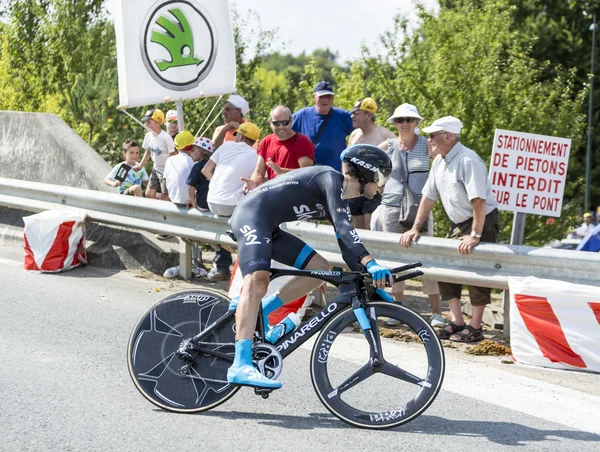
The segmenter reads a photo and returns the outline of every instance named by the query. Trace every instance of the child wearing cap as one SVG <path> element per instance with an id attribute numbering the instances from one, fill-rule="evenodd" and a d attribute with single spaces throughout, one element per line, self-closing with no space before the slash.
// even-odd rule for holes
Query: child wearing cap
<path id="1" fill-rule="evenodd" d="M 166 130 L 169 135 L 174 139 L 177 134 L 179 133 L 177 115 L 177 110 L 169 110 L 166 114 Z"/>
<path id="2" fill-rule="evenodd" d="M 209 181 L 201 172 L 213 153 L 214 147 L 213 143 L 210 139 L 203 137 L 197 138 L 192 146 L 191 157 L 195 163 L 186 182 L 188 186 L 190 200 L 194 208 L 205 210 L 209 210 L 207 202 L 207 198 L 209 187 Z"/>
<path id="3" fill-rule="evenodd" d="M 194 163 L 190 154 L 194 143 L 194 137 L 189 131 L 185 130 L 177 134 L 174 141 L 175 147 L 179 152 L 178 154 L 169 158 L 165 164 L 164 175 L 170 200 L 176 204 L 189 207 L 191 204 L 187 182 L 188 177 L 194 165 Z"/>
<path id="4" fill-rule="evenodd" d="M 175 153 L 173 138 L 165 131 L 160 128 L 165 122 L 164 112 L 156 108 L 148 110 L 141 120 L 150 131 L 145 136 L 142 146 L 145 150 L 141 163 L 134 167 L 134 171 L 140 171 L 150 158 L 153 160 L 154 164 L 150 179 L 149 187 L 146 192 L 146 197 L 153 199 L 169 200 L 168 191 L 164 177 L 165 164 L 168 158 Z"/>
<path id="5" fill-rule="evenodd" d="M 125 161 L 115 165 L 111 172 L 107 176 L 105 180 L 105 184 L 117 188 L 119 194 L 122 194 L 143 197 L 142 188 L 147 185 L 149 178 L 146 171 L 143 167 L 138 171 L 134 171 L 140 153 L 140 149 L 138 143 L 131 139 L 127 139 L 122 145 Z"/>

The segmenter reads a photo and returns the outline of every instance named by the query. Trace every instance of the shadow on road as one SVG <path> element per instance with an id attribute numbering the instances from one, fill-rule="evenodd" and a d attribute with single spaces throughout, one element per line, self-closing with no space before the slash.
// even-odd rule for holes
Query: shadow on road
<path id="1" fill-rule="evenodd" d="M 483 437 L 494 443 L 510 446 L 524 446 L 531 442 L 556 441 L 563 439 L 591 442 L 600 442 L 600 435 L 574 430 L 566 430 L 562 429 L 550 430 L 538 429 L 514 423 L 470 420 L 453 420 L 435 416 L 423 415 L 410 423 L 395 429 L 387 430 L 388 432 L 428 434 L 447 436 L 469 437 Z M 344 423 L 329 413 L 310 413 L 306 416 L 282 415 L 251 412 L 239 412 L 212 411 L 200 414 L 204 416 L 212 416 L 230 420 L 245 419 L 255 420 L 260 424 L 296 430 L 306 430 L 324 428 L 355 428 Z"/>

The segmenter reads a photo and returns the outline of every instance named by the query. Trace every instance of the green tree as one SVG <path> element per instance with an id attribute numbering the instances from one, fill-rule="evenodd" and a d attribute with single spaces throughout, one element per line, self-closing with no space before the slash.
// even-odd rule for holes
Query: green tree
<path id="1" fill-rule="evenodd" d="M 452 115 L 461 119 L 465 126 L 460 139 L 489 162 L 494 132 L 498 128 L 573 138 L 571 163 L 577 160 L 586 118 L 580 113 L 586 92 L 575 88 L 575 70 L 558 71 L 551 81 L 542 77 L 547 66 L 532 58 L 520 40 L 509 11 L 494 2 L 483 2 L 480 8 L 469 4 L 441 10 L 439 15 L 432 15 L 421 9 L 419 13 L 420 26 L 411 36 L 407 32 L 407 22 L 398 17 L 394 29 L 381 35 L 384 52 L 372 54 L 365 48 L 362 59 L 353 66 L 348 74 L 337 74 L 341 104 L 348 105 L 361 91 L 374 97 L 379 101 L 381 113 L 377 121 L 385 121 L 385 112 L 404 102 L 414 103 L 425 118 L 424 125 L 441 116 Z M 565 197 L 565 214 L 549 229 L 545 218 L 529 215 L 526 228 L 527 244 L 538 245 L 562 236 L 569 226 L 579 198 L 580 180 L 576 179 L 569 183 Z M 503 212 L 503 228 L 501 241 L 509 238 L 511 219 L 509 212 Z M 444 235 L 448 228 L 448 221 L 438 221 L 435 235 Z M 437 219 L 441 219 L 439 205 Z"/>

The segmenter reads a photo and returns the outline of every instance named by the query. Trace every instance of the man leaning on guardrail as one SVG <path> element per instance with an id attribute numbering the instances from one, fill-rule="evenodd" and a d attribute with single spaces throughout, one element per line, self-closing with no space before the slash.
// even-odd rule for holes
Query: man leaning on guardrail
<path id="1" fill-rule="evenodd" d="M 474 246 L 481 241 L 496 242 L 500 228 L 497 204 L 492 193 L 486 164 L 477 154 L 460 143 L 460 132 L 463 126 L 460 120 L 450 115 L 437 120 L 422 131 L 429 134 L 428 143 L 436 155 L 427 181 L 422 191 L 423 195 L 413 228 L 401 236 L 400 243 L 407 248 L 420 236 L 419 231 L 437 200 L 441 199 L 444 208 L 452 223 L 448 237 L 461 240 L 457 250 L 464 255 L 470 254 Z M 438 282 L 442 299 L 448 300 L 452 321 L 438 332 L 441 339 L 449 339 L 456 342 L 477 342 L 483 339 L 481 322 L 485 306 L 491 302 L 491 288 L 467 286 L 473 310 L 471 323 L 466 326 L 460 304 L 462 284 L 458 284 Z"/>

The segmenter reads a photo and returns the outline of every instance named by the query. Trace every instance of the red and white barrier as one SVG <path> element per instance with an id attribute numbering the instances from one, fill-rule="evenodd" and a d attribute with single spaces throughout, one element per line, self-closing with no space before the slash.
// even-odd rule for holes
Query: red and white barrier
<path id="1" fill-rule="evenodd" d="M 529 277 L 527 278 L 509 278 L 511 327 L 511 348 L 516 361 L 538 366 L 600 372 L 600 287 L 571 284 L 566 282 Z"/>
<path id="2" fill-rule="evenodd" d="M 22 218 L 25 224 L 24 233 L 24 243 L 25 255 L 24 266 L 25 270 L 48 272 L 58 272 L 68 270 L 83 264 L 87 264 L 87 257 L 85 249 L 85 212 L 73 209 L 55 209 Z"/>
<path id="3" fill-rule="evenodd" d="M 273 325 L 280 322 L 290 313 L 296 313 L 300 319 L 304 316 L 307 307 L 313 303 L 314 298 L 311 292 L 309 294 L 289 303 L 286 304 L 269 315 L 269 323 Z M 237 257 L 234 264 L 234 269 L 232 273 L 228 295 L 231 298 L 238 296 L 241 292 L 243 285 L 243 278 L 239 270 Z M 271 281 L 268 288 L 267 295 L 275 293 L 288 281 L 293 277 L 289 276 L 283 276 Z M 273 268 L 292 268 L 273 260 L 272 259 L 271 264 Z"/>

